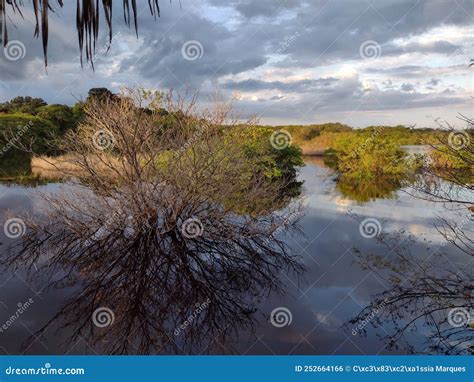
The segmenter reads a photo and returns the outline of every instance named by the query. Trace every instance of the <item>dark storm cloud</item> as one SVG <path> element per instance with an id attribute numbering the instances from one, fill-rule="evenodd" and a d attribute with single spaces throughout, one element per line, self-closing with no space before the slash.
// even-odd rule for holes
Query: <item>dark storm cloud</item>
<path id="1" fill-rule="evenodd" d="M 140 36 L 143 40 L 142 47 L 136 57 L 131 57 L 121 63 L 122 71 L 132 70 L 137 72 L 145 78 L 154 80 L 165 87 L 198 87 L 206 80 L 213 81 L 224 75 L 241 73 L 258 67 L 266 63 L 267 58 L 262 47 L 263 31 L 253 30 L 251 26 L 243 27 L 240 33 L 232 33 L 223 25 L 215 23 L 196 14 L 187 13 L 182 15 L 177 12 L 175 16 L 179 19 L 179 27 L 172 27 L 177 21 L 173 18 L 159 20 L 153 28 L 144 29 Z M 188 60 L 183 56 L 182 49 L 184 44 L 190 41 L 195 41 L 199 42 L 198 49 L 203 56 L 195 60 Z M 168 29 L 172 29 L 171 33 L 165 33 Z M 249 34 L 254 37 L 249 39 Z"/>
<path id="2" fill-rule="evenodd" d="M 290 10 L 302 5 L 300 0 L 261 0 L 257 1 L 251 0 L 232 0 L 228 1 L 216 0 L 211 0 L 210 4 L 217 6 L 224 6 L 231 7 L 238 11 L 243 16 L 247 18 L 255 18 L 260 16 L 267 17 L 275 17 L 285 10 Z"/>
<path id="3" fill-rule="evenodd" d="M 366 69 L 366 72 L 370 74 L 379 74 L 392 77 L 403 78 L 422 78 L 433 75 L 447 73 L 468 73 L 468 66 L 465 64 L 459 64 L 461 65 L 456 65 L 440 67 L 434 67 L 418 65 L 408 65 L 398 66 L 390 68 L 378 67 L 374 67 Z"/>
<path id="4" fill-rule="evenodd" d="M 315 90 L 319 90 L 322 88 L 328 87 L 339 80 L 335 78 L 319 78 L 321 79 L 285 82 L 281 81 L 272 81 L 266 82 L 264 81 L 251 79 L 242 81 L 227 81 L 223 86 L 228 89 L 233 90 L 258 91 L 261 90 L 275 90 L 297 92 L 306 92 Z"/>
<path id="5" fill-rule="evenodd" d="M 45 73 L 40 41 L 32 38 L 34 24 L 30 9 L 24 12 L 27 22 L 20 22 L 16 15 L 17 27 L 10 27 L 10 39 L 23 41 L 26 49 L 25 57 L 15 62 L 0 59 L 0 101 L 18 94 L 40 95 L 47 100 L 72 103 L 78 95 L 84 96 L 90 86 L 105 86 L 115 89 L 121 84 L 137 84 L 151 87 L 184 89 L 219 86 L 229 94 L 233 91 L 267 93 L 254 96 L 259 102 L 244 101 L 245 111 L 297 119 L 307 110 L 329 111 L 372 110 L 391 110 L 459 104 L 462 98 L 456 93 L 443 93 L 437 86 L 441 75 L 466 70 L 457 60 L 436 68 L 416 63 L 396 62 L 397 57 L 421 53 L 427 62 L 436 55 L 448 60 L 462 56 L 469 41 L 451 40 L 449 36 L 437 36 L 421 43 L 416 37 L 437 27 L 453 25 L 464 28 L 472 24 L 473 0 L 394 0 L 374 1 L 338 0 L 260 0 L 204 0 L 190 1 L 182 0 L 182 7 L 176 2 L 161 2 L 162 17 L 155 21 L 148 13 L 147 2 L 140 2 L 139 39 L 124 25 L 120 2 L 114 8 L 114 32 L 119 34 L 107 55 L 96 59 L 96 73 L 89 68 L 80 69 L 75 26 L 75 7 L 69 1 L 55 15 L 51 15 L 48 77 Z M 341 78 L 299 73 L 303 69 L 317 70 L 325 65 L 339 66 L 349 61 L 359 63 L 364 62 L 359 51 L 361 44 L 371 39 L 380 45 L 381 59 L 388 58 L 396 63 L 386 67 L 382 61 L 374 60 L 353 78 Z M 184 59 L 182 52 L 183 44 L 195 39 L 202 47 L 201 57 L 192 61 Z M 267 73 L 274 69 L 293 73 L 296 79 L 266 78 Z M 378 86 L 368 88 L 362 84 L 362 75 L 378 77 Z M 105 44 L 107 31 L 102 20 L 99 46 Z M 427 94 L 425 89 L 434 90 L 438 91 Z"/>
<path id="6" fill-rule="evenodd" d="M 400 48 L 393 44 L 393 40 L 418 35 L 433 27 L 452 24 L 459 25 L 469 25 L 472 21 L 472 16 L 465 10 L 473 8 L 468 6 L 469 2 L 438 1 L 392 0 L 376 2 L 350 1 L 317 1 L 304 5 L 299 9 L 295 19 L 281 25 L 279 34 L 280 38 L 293 34 L 298 31 L 299 37 L 286 49 L 289 59 L 280 65 L 289 66 L 312 67 L 336 61 L 342 61 L 346 59 L 359 59 L 359 49 L 362 43 L 369 40 L 376 41 L 382 48 L 382 55 L 396 55 L 404 51 L 409 52 L 440 53 L 450 55 L 460 48 L 446 41 L 439 41 L 425 46 L 413 43 L 404 48 Z M 275 50 L 279 49 L 276 43 Z"/>
<path id="7" fill-rule="evenodd" d="M 402 91 L 407 92 L 413 91 L 415 90 L 415 86 L 413 84 L 407 83 L 403 83 L 400 88 Z"/>
<path id="8" fill-rule="evenodd" d="M 406 45 L 401 47 L 393 44 L 389 44 L 382 46 L 382 54 L 385 56 L 396 56 L 401 54 L 414 53 L 420 53 L 424 54 L 435 53 L 449 55 L 447 56 L 462 52 L 462 47 L 458 45 L 455 45 L 443 40 L 439 40 L 428 44 L 412 43 Z"/>

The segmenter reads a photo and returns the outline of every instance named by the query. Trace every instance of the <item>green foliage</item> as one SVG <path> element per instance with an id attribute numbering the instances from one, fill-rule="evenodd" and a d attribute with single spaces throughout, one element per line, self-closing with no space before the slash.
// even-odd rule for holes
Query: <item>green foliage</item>
<path id="1" fill-rule="evenodd" d="M 293 141 L 296 143 L 300 143 L 305 141 L 309 141 L 318 136 L 325 133 L 335 133 L 351 131 L 351 129 L 349 126 L 339 123 L 326 123 L 324 124 L 300 125 L 278 126 L 278 129 L 282 129 L 288 131 L 292 136 Z"/>
<path id="2" fill-rule="evenodd" d="M 31 176 L 31 160 L 30 156 L 16 149 L 12 148 L 10 150 L 2 155 L 0 154 L 0 180 L 12 179 L 12 180 L 20 177 Z M 0 143 L 0 149 L 4 146 Z"/>
<path id="3" fill-rule="evenodd" d="M 473 184 L 474 182 L 474 151 L 473 149 L 474 135 L 471 134 L 471 138 L 469 141 L 469 145 L 458 150 L 454 150 L 449 146 L 437 146 L 429 153 L 429 163 L 432 172 L 436 174 L 444 180 L 456 183 Z"/>
<path id="4" fill-rule="evenodd" d="M 252 163 L 252 167 L 260 170 L 269 179 L 284 179 L 288 180 L 292 179 L 296 176 L 297 168 L 304 165 L 301 154 L 301 150 L 296 145 L 290 145 L 282 149 L 278 150 L 273 147 L 270 140 L 271 135 L 274 131 L 274 128 L 258 126 L 250 126 L 246 128 L 242 141 L 234 141 L 234 144 L 239 144 L 246 156 Z M 233 135 L 229 134 L 228 139 L 233 140 Z"/>
<path id="5" fill-rule="evenodd" d="M 370 137 L 341 135 L 334 143 L 334 147 L 337 157 L 336 165 L 339 172 L 349 177 L 360 179 L 373 179 L 379 176 L 385 175 L 389 175 L 396 178 L 402 175 L 406 172 L 406 165 L 405 161 L 406 153 L 396 144 L 379 136 Z"/>
<path id="6" fill-rule="evenodd" d="M 73 118 L 75 121 L 76 122 L 74 126 L 72 127 L 74 127 L 83 120 L 85 116 L 84 107 L 84 102 L 80 101 L 79 100 L 72 108 L 72 112 Z"/>
<path id="7" fill-rule="evenodd" d="M 395 143 L 384 136 L 384 130 L 372 130 L 371 135 L 367 132 L 355 134 L 349 133 L 338 135 L 333 144 L 334 148 L 326 152 L 325 159 L 326 164 L 336 170 L 339 175 L 337 183 L 338 189 L 345 195 L 360 202 L 364 202 L 378 198 L 388 197 L 413 175 L 416 170 L 415 166 L 407 157 L 406 152 Z"/>
<path id="8" fill-rule="evenodd" d="M 39 98 L 33 98 L 28 96 L 24 97 L 20 96 L 14 98 L 11 100 L 0 104 L 0 113 L 7 113 L 11 114 L 16 113 L 23 113 L 35 115 L 41 107 L 48 105 L 43 99 Z"/>
<path id="9" fill-rule="evenodd" d="M 45 120 L 49 121 L 59 128 L 59 132 L 62 134 L 68 130 L 74 127 L 76 123 L 76 119 L 73 113 L 73 109 L 66 105 L 53 104 L 55 105 L 50 105 L 44 106 L 38 109 L 37 116 Z"/>
<path id="10" fill-rule="evenodd" d="M 6 147 L 12 140 L 28 145 L 33 142 L 32 147 L 35 152 L 39 154 L 44 154 L 48 155 L 52 153 L 48 144 L 53 139 L 59 135 L 59 128 L 49 121 L 39 117 L 22 113 L 16 113 L 12 114 L 0 114 L 0 148 Z"/>
<path id="11" fill-rule="evenodd" d="M 114 99 L 112 98 L 116 96 L 108 89 L 106 88 L 91 88 L 88 93 L 88 95 L 87 99 L 89 100 L 93 98 L 99 99 L 104 101 L 110 99 Z"/>

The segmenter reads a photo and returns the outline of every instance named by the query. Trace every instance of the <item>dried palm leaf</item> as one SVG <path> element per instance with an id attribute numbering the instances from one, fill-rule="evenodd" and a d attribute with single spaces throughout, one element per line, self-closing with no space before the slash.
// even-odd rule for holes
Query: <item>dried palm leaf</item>
<path id="1" fill-rule="evenodd" d="M 93 66 L 93 61 L 96 43 L 99 31 L 100 9 L 99 1 L 101 1 L 107 26 L 109 33 L 109 47 L 112 40 L 112 6 L 113 0 L 77 0 L 76 15 L 76 24 L 80 54 L 81 66 L 83 63 L 83 53 L 85 50 L 86 60 Z M 31 0 L 36 23 L 34 33 L 34 37 L 39 37 L 40 29 L 42 41 L 45 66 L 47 65 L 49 30 L 49 11 L 54 12 L 50 0 Z M 20 7 L 24 5 L 22 0 L 0 0 L 0 42 L 2 42 L 4 47 L 8 44 L 8 38 L 7 21 L 8 17 L 7 6 L 14 12 L 18 12 L 22 15 Z M 130 27 L 133 19 L 133 24 L 138 37 L 138 19 L 137 4 L 136 0 L 122 0 L 125 23 Z M 159 0 L 148 0 L 150 12 L 155 18 L 160 16 Z M 64 4 L 63 0 L 56 0 L 57 4 L 62 8 Z"/>

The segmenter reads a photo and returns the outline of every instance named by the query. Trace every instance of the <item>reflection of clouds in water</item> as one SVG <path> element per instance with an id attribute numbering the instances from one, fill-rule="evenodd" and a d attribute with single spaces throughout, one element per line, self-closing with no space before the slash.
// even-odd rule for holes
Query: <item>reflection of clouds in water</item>
<path id="1" fill-rule="evenodd" d="M 335 183 L 332 179 L 327 169 L 319 167 L 319 163 L 307 162 L 305 167 L 302 171 L 302 177 L 305 182 L 305 190 L 312 191 L 307 204 L 319 216 L 332 218 L 343 219 L 342 214 L 346 214 L 350 208 L 356 215 L 373 217 L 386 222 L 387 230 L 396 230 L 403 229 L 408 233 L 423 236 L 438 243 L 443 241 L 433 224 L 441 214 L 446 215 L 446 211 L 441 203 L 432 203 L 417 199 L 402 191 L 397 191 L 397 199 L 381 199 L 366 203 L 360 204 L 339 194 L 335 189 Z"/>
<path id="2" fill-rule="evenodd" d="M 340 331 L 343 324 L 344 323 L 340 320 L 331 316 L 328 311 L 328 314 L 316 313 L 315 316 L 316 321 L 324 325 L 324 330 L 329 331 Z"/>
<path id="3" fill-rule="evenodd" d="M 434 241 L 439 237 L 433 227 L 436 216 L 443 208 L 440 204 L 426 203 L 399 192 L 399 200 L 380 200 L 360 205 L 334 192 L 334 183 L 328 170 L 310 164 L 302 170 L 301 179 L 305 181 L 308 211 L 301 224 L 307 238 L 290 243 L 297 253 L 301 252 L 307 271 L 305 275 L 306 282 L 302 285 L 293 279 L 287 282 L 287 296 L 272 296 L 258 308 L 263 312 L 270 312 L 276 306 L 287 306 L 293 314 L 293 321 L 290 327 L 276 329 L 263 318 L 255 332 L 264 335 L 263 340 L 276 354 L 286 354 L 295 348 L 294 353 L 319 354 L 329 354 L 335 351 L 340 354 L 356 354 L 360 352 L 377 353 L 384 344 L 375 337 L 375 331 L 369 331 L 369 339 L 351 338 L 360 349 L 356 348 L 347 338 L 341 327 L 342 323 L 360 311 L 361 306 L 371 301 L 371 296 L 385 288 L 379 279 L 360 268 L 351 249 L 358 248 L 363 255 L 373 253 L 386 254 L 389 250 L 375 240 L 364 240 L 359 233 L 359 223 L 346 213 L 350 210 L 362 217 L 374 217 L 384 222 L 384 231 L 403 229 L 420 239 L 428 237 Z M 50 317 L 50 313 L 58 307 L 58 302 L 67 296 L 65 290 L 43 295 L 44 303 L 33 308 L 24 319 L 35 319 L 27 324 L 34 330 Z M 26 194 L 33 195 L 36 189 L 30 191 L 19 188 L 6 188 L 8 192 L 0 199 L 0 214 L 5 209 L 33 208 L 33 204 Z M 1 288 L 0 292 L 9 290 L 7 304 L 23 301 L 31 291 L 20 279 L 14 279 Z M 11 346 L 26 336 L 20 324 L 3 343 Z M 421 259 L 431 253 L 421 241 L 410 247 L 412 254 Z M 267 354 L 270 350 L 259 341 L 248 353 Z M 40 191 L 51 192 L 59 187 L 54 185 L 40 187 Z M 453 261 L 453 249 L 445 246 L 444 250 Z M 242 343 L 239 348 L 242 352 L 248 350 L 249 345 Z M 72 353 L 81 352 L 81 347 L 73 348 Z M 48 336 L 53 350 L 55 340 Z M 35 350 L 41 353 L 44 349 L 39 345 Z M 0 286 L 4 279 L 0 278 Z"/>

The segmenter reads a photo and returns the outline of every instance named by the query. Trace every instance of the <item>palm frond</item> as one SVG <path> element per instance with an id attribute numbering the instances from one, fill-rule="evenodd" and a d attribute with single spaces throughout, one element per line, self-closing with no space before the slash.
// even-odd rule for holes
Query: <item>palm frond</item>
<path id="1" fill-rule="evenodd" d="M 83 52 L 85 51 L 86 60 L 91 63 L 92 67 L 96 44 L 99 32 L 100 8 L 100 1 L 102 2 L 103 11 L 109 34 L 109 47 L 113 37 L 112 30 L 112 14 L 113 0 L 81 0 L 77 0 L 76 13 L 76 25 L 80 54 L 81 67 L 83 64 Z M 39 37 L 40 29 L 42 41 L 45 67 L 47 66 L 49 31 L 49 11 L 54 12 L 50 0 L 32 0 L 32 5 L 36 23 L 34 33 L 34 37 Z M 23 4 L 22 0 L 0 0 L 0 41 L 5 47 L 8 43 L 8 33 L 7 24 L 8 14 L 7 7 L 14 12 L 18 12 L 22 17 L 21 8 Z M 122 0 L 125 23 L 130 27 L 133 19 L 134 28 L 138 38 L 138 23 L 137 0 Z M 159 0 L 148 0 L 149 9 L 151 14 L 155 17 L 160 15 Z M 56 0 L 57 4 L 61 7 L 65 6 L 63 0 Z"/>

